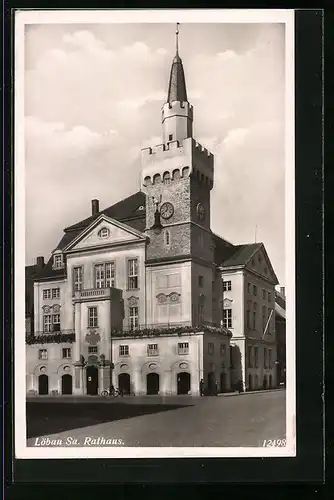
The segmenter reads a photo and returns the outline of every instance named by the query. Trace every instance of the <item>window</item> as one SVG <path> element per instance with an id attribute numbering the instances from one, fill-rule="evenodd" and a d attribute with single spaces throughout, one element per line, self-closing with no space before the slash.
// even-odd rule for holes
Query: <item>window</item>
<path id="1" fill-rule="evenodd" d="M 267 350 L 268 349 L 264 348 L 264 368 L 267 368 Z"/>
<path id="2" fill-rule="evenodd" d="M 50 299 L 51 297 L 51 291 L 50 289 L 46 289 L 44 290 L 43 291 L 43 299 Z"/>
<path id="3" fill-rule="evenodd" d="M 255 330 L 256 330 L 256 310 L 253 310 L 253 322 L 252 329 Z"/>
<path id="4" fill-rule="evenodd" d="M 83 279 L 82 280 L 83 275 L 83 271 L 82 267 L 74 267 L 73 270 L 73 292 L 76 292 L 81 290 L 82 289 L 82 285 Z"/>
<path id="5" fill-rule="evenodd" d="M 247 287 L 248 293 L 251 293 L 251 283 L 248 283 Z"/>
<path id="6" fill-rule="evenodd" d="M 53 331 L 60 331 L 60 314 L 54 314 L 52 317 L 52 318 L 53 328 L 52 326 Z"/>
<path id="7" fill-rule="evenodd" d="M 170 244 L 170 234 L 169 230 L 166 230 L 165 233 L 165 243 L 168 247 Z"/>
<path id="8" fill-rule="evenodd" d="M 270 304 L 271 300 L 271 294 L 272 293 L 268 292 L 268 301 Z"/>
<path id="9" fill-rule="evenodd" d="M 203 304 L 199 304 L 198 307 L 198 319 L 199 325 L 202 325 L 204 320 L 204 306 Z"/>
<path id="10" fill-rule="evenodd" d="M 129 321 L 130 329 L 133 330 L 137 329 L 139 324 L 139 318 L 138 307 L 136 306 L 134 307 L 130 307 L 129 310 Z"/>
<path id="11" fill-rule="evenodd" d="M 128 356 L 129 354 L 129 346 L 127 345 L 120 345 L 119 348 L 119 356 Z"/>
<path id="12" fill-rule="evenodd" d="M 108 287 L 115 287 L 115 263 L 113 262 L 109 263 L 106 263 L 105 266 L 105 286 Z"/>
<path id="13" fill-rule="evenodd" d="M 254 348 L 254 356 L 255 368 L 258 368 L 258 348 L 256 345 Z"/>
<path id="14" fill-rule="evenodd" d="M 99 237 L 102 238 L 108 238 L 110 234 L 110 232 L 108 228 L 102 228 L 99 232 Z"/>
<path id="15" fill-rule="evenodd" d="M 38 354 L 38 359 L 47 360 L 48 358 L 48 354 L 47 349 L 39 349 Z"/>
<path id="16" fill-rule="evenodd" d="M 269 361 L 269 368 L 272 368 L 272 350 L 270 349 L 268 349 Z"/>
<path id="17" fill-rule="evenodd" d="M 268 324 L 267 333 L 270 334 L 271 332 L 271 328 L 272 320 L 271 322 L 272 316 L 272 309 L 270 308 L 268 308 Z"/>
<path id="18" fill-rule="evenodd" d="M 62 268 L 63 266 L 63 258 L 62 254 L 56 254 L 58 255 L 54 255 L 54 268 Z"/>
<path id="19" fill-rule="evenodd" d="M 212 291 L 214 294 L 215 290 L 215 281 L 212 281 Z"/>
<path id="20" fill-rule="evenodd" d="M 226 354 L 226 345 L 222 343 L 220 345 L 220 354 L 221 356 L 225 356 Z"/>
<path id="21" fill-rule="evenodd" d="M 148 356 L 157 356 L 158 354 L 158 344 L 148 344 L 147 348 L 147 352 Z"/>
<path id="22" fill-rule="evenodd" d="M 60 296 L 60 290 L 59 288 L 55 288 L 53 289 L 52 290 L 52 296 L 53 300 L 55 298 L 59 298 Z"/>
<path id="23" fill-rule="evenodd" d="M 204 277 L 200 275 L 199 277 L 198 275 L 198 283 L 200 288 L 203 288 L 204 286 Z"/>
<path id="24" fill-rule="evenodd" d="M 173 134 L 169 134 L 169 141 L 172 141 L 173 139 Z"/>
<path id="25" fill-rule="evenodd" d="M 178 354 L 180 355 L 184 355 L 189 354 L 189 343 L 187 342 L 180 342 L 182 343 L 178 343 Z"/>
<path id="26" fill-rule="evenodd" d="M 224 309 L 223 312 L 223 324 L 224 328 L 232 328 L 232 309 L 230 308 L 228 309 Z"/>
<path id="27" fill-rule="evenodd" d="M 89 346 L 88 349 L 88 354 L 97 354 L 98 352 L 98 347 L 96 346 Z"/>
<path id="28" fill-rule="evenodd" d="M 51 315 L 44 315 L 43 318 L 43 331 L 46 333 L 50 333 L 52 328 L 51 325 Z"/>
<path id="29" fill-rule="evenodd" d="M 138 259 L 131 259 L 129 260 L 128 261 L 128 289 L 138 289 Z"/>
<path id="30" fill-rule="evenodd" d="M 88 327 L 91 328 L 97 328 L 98 326 L 98 316 L 97 307 L 95 306 L 93 307 L 89 307 L 88 310 Z"/>
<path id="31" fill-rule="evenodd" d="M 248 368 L 252 368 L 253 367 L 252 358 L 252 346 L 248 346 Z"/>
<path id="32" fill-rule="evenodd" d="M 251 318 L 250 314 L 250 310 L 248 309 L 247 308 L 246 314 L 246 318 L 247 328 L 250 329 L 251 327 L 251 322 L 250 318 Z"/>
<path id="33" fill-rule="evenodd" d="M 214 353 L 214 344 L 210 342 L 208 344 L 208 354 L 209 354 L 213 355 Z"/>
<path id="34" fill-rule="evenodd" d="M 266 306 L 263 306 L 262 309 L 262 327 L 264 333 L 266 326 Z"/>
<path id="35" fill-rule="evenodd" d="M 231 281 L 223 281 L 223 289 L 224 293 L 226 291 L 231 291 Z"/>
<path id="36" fill-rule="evenodd" d="M 115 262 L 111 262 L 107 263 L 95 265 L 95 288 L 101 289 L 107 287 L 115 287 Z"/>
<path id="37" fill-rule="evenodd" d="M 71 348 L 62 348 L 62 358 L 66 358 L 67 359 L 71 358 Z"/>
<path id="38" fill-rule="evenodd" d="M 257 286 L 253 285 L 253 295 L 256 296 L 257 296 Z"/>
<path id="39" fill-rule="evenodd" d="M 262 296 L 265 301 L 266 298 L 266 291 L 264 288 L 262 291 Z"/>

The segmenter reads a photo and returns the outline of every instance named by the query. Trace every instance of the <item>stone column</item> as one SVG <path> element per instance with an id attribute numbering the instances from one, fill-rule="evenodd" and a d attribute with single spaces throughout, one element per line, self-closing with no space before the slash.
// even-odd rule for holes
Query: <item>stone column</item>
<path id="1" fill-rule="evenodd" d="M 79 362 L 74 363 L 74 379 L 73 390 L 73 394 L 80 395 L 84 394 L 84 374 L 83 365 Z"/>
<path id="2" fill-rule="evenodd" d="M 161 372 L 161 379 L 162 377 L 161 384 L 161 394 L 166 395 L 170 395 L 173 393 L 172 388 L 172 370 L 170 369 L 166 369 Z"/>
<path id="3" fill-rule="evenodd" d="M 135 395 L 139 395 L 144 394 L 144 390 L 142 386 L 142 376 L 140 368 L 136 367 L 135 366 L 132 372 L 131 371 L 132 384 Z"/>
<path id="4" fill-rule="evenodd" d="M 75 340 L 73 352 L 73 356 L 76 363 L 80 360 L 81 348 L 81 304 L 80 302 L 76 302 L 74 308 L 75 306 L 75 319 L 74 323 L 75 335 Z"/>

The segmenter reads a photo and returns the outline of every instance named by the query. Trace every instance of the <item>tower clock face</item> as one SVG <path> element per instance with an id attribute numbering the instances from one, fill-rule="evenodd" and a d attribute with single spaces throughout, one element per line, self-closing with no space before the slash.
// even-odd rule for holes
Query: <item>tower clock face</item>
<path id="1" fill-rule="evenodd" d="M 205 209 L 204 207 L 200 202 L 197 206 L 197 215 L 199 219 L 199 220 L 203 221 L 205 218 Z"/>
<path id="2" fill-rule="evenodd" d="M 160 211 L 161 217 L 165 219 L 169 219 L 173 215 L 174 211 L 174 209 L 173 205 L 169 202 L 165 202 L 161 207 Z"/>

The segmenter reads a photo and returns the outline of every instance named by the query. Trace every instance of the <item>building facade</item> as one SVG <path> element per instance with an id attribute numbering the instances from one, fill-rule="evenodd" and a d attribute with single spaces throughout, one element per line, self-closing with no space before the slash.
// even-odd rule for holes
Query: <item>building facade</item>
<path id="1" fill-rule="evenodd" d="M 167 99 L 162 109 L 162 144 L 144 149 L 142 153 L 142 190 L 101 211 L 98 200 L 92 200 L 91 216 L 65 229 L 63 236 L 47 263 L 39 256 L 37 266 L 29 266 L 27 296 L 31 330 L 27 334 L 27 394 L 98 394 L 113 385 L 130 394 L 199 394 L 201 379 L 209 394 L 217 384 L 220 391 L 228 391 L 235 387 L 247 390 L 276 386 L 275 292 L 276 278 L 263 244 L 233 245 L 211 231 L 210 195 L 214 185 L 214 156 L 193 138 L 193 108 L 187 97 L 183 65 L 177 49 L 171 68 Z"/>

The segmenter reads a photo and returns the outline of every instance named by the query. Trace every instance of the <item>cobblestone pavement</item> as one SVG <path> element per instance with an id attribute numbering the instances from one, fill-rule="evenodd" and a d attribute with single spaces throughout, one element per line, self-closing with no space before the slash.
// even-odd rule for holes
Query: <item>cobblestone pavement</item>
<path id="1" fill-rule="evenodd" d="M 226 397 L 191 397 L 187 396 L 167 397 L 152 396 L 115 398 L 68 398 L 60 401 L 48 398 L 35 402 L 30 400 L 27 404 L 28 446 L 41 445 L 42 436 L 60 440 L 67 445 L 77 446 L 90 445 L 110 445 L 112 440 L 118 440 L 111 443 L 124 446 L 163 447 L 220 446 L 227 447 L 250 446 L 262 446 L 264 440 L 285 438 L 285 390 L 260 393 L 250 393 Z"/>

